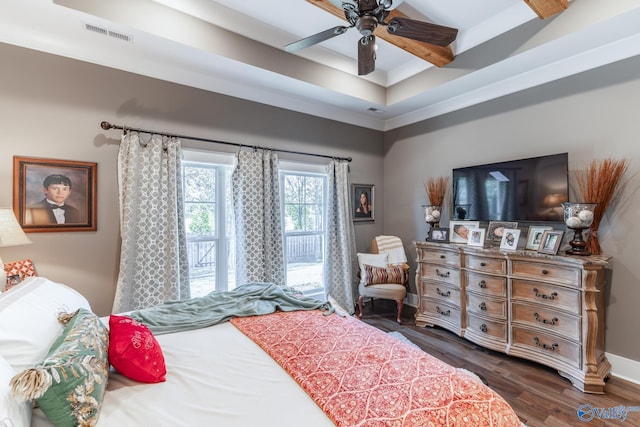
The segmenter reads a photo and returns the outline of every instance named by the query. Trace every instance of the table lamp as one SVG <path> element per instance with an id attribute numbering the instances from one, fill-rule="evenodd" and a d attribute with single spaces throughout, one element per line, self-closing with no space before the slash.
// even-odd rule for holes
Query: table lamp
<path id="1" fill-rule="evenodd" d="M 28 238 L 20 226 L 11 208 L 0 208 L 0 247 L 16 246 L 26 244 L 32 243 Z M 6 276 L 4 268 L 4 264 L 0 256 L 0 290 L 4 288 L 6 284 Z"/>

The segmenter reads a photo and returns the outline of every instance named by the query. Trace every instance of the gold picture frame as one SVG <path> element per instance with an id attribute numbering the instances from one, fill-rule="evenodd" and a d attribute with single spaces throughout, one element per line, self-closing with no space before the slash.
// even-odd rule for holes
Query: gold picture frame
<path id="1" fill-rule="evenodd" d="M 19 223 L 25 232 L 97 231 L 97 163 L 67 160 L 14 156 L 13 173 L 13 208 Z M 54 197 L 54 204 L 47 203 Z"/>

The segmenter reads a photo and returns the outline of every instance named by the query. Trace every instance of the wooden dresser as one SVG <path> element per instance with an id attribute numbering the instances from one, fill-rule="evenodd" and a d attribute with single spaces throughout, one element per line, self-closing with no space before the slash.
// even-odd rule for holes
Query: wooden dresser
<path id="1" fill-rule="evenodd" d="M 548 255 L 526 250 L 509 251 L 452 244 L 425 242 L 415 242 L 417 253 L 416 283 L 419 299 L 415 320 L 418 326 L 440 326 L 484 347 L 534 361 L 556 369 L 577 388 L 587 393 L 604 393 L 604 379 L 609 375 L 611 366 L 604 354 L 605 310 L 604 301 L 606 268 L 612 259 L 608 256 L 576 256 Z"/>

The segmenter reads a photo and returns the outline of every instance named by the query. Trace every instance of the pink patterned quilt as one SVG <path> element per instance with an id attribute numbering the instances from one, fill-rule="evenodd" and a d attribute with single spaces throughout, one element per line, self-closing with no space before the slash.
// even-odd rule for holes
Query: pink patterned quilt
<path id="1" fill-rule="evenodd" d="M 320 311 L 295 311 L 286 313 L 281 312 L 260 316 L 235 318 L 230 321 L 265 351 L 288 372 L 337 426 L 387 427 L 472 426 L 503 426 L 514 427 L 522 425 L 516 414 L 504 399 L 488 387 L 462 372 L 426 353 L 398 340 L 367 324 L 351 317 L 344 318 L 334 314 L 326 316 Z"/>

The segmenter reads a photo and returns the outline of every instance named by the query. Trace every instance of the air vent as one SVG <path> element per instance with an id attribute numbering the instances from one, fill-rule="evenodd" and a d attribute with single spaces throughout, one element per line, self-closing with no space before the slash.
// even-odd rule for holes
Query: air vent
<path id="1" fill-rule="evenodd" d="M 384 113 L 384 110 L 374 107 L 369 107 L 367 110 L 367 111 L 377 113 Z"/>
<path id="2" fill-rule="evenodd" d="M 85 24 L 85 29 L 102 35 L 107 36 L 123 41 L 128 42 L 132 42 L 132 36 L 118 32 L 101 27 L 95 25 L 89 24 Z"/>

